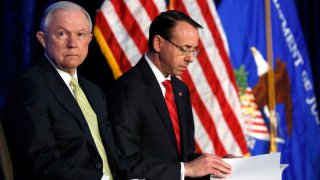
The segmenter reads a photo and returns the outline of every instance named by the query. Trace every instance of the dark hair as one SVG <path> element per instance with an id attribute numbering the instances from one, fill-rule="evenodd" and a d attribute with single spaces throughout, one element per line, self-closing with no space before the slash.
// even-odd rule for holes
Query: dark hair
<path id="1" fill-rule="evenodd" d="M 154 50 L 153 45 L 153 40 L 155 36 L 155 35 L 159 35 L 164 38 L 170 40 L 171 38 L 171 31 L 176 25 L 178 20 L 179 21 L 183 21 L 188 23 L 194 27 L 197 28 L 202 28 L 202 26 L 192 19 L 192 18 L 185 14 L 181 12 L 174 10 L 171 10 L 163 12 L 153 20 L 150 26 L 148 44 L 149 50 Z"/>

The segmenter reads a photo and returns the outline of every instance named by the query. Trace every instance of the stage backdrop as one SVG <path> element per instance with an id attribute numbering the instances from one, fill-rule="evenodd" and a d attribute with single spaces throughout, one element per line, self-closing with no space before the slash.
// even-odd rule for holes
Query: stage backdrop
<path id="1" fill-rule="evenodd" d="M 229 152 L 245 155 L 267 153 L 269 148 L 268 138 L 269 126 L 268 121 L 262 121 L 269 115 L 259 106 L 261 124 L 265 123 L 259 135 L 265 138 L 267 145 L 256 146 L 259 142 L 256 134 L 245 142 L 243 138 L 248 137 L 248 128 L 245 135 L 243 135 L 244 124 L 239 109 L 239 103 L 236 95 L 250 95 L 253 91 L 260 77 L 266 69 L 257 68 L 256 76 L 247 73 L 262 63 L 252 63 L 266 58 L 265 47 L 259 43 L 249 46 L 253 54 L 247 55 L 234 53 L 239 47 L 233 43 L 233 36 L 239 35 L 232 32 L 233 31 L 240 33 L 243 28 L 256 27 L 253 32 L 257 37 L 261 35 L 259 28 L 264 26 L 263 21 L 257 21 L 261 17 L 263 0 L 252 2 L 248 0 L 238 4 L 228 0 L 216 1 L 216 6 L 221 12 L 221 21 L 212 1 L 155 1 L 141 0 L 127 6 L 128 1 L 97 1 L 78 0 L 74 1 L 88 10 L 98 29 L 90 46 L 89 55 L 86 61 L 79 69 L 80 73 L 106 90 L 112 82 L 136 62 L 146 49 L 143 43 L 147 40 L 147 33 L 146 29 L 151 21 L 160 11 L 172 8 L 186 12 L 202 23 L 207 31 L 203 31 L 201 43 L 202 51 L 197 60 L 182 77 L 194 94 L 192 98 L 197 130 L 196 129 L 197 151 L 212 152 L 223 155 Z M 306 43 L 298 44 L 307 49 L 300 49 L 306 62 L 302 70 L 298 69 L 298 75 L 288 64 L 286 56 L 275 59 L 275 72 L 284 73 L 289 80 L 295 80 L 292 76 L 302 75 L 303 81 L 311 84 L 295 84 L 296 87 L 303 86 L 313 87 L 308 96 L 300 94 L 302 90 L 292 91 L 292 81 L 284 81 L 291 90 L 284 97 L 299 95 L 307 98 L 294 98 L 288 103 L 278 104 L 276 108 L 280 115 L 279 119 L 289 119 L 288 114 L 293 116 L 292 119 L 299 116 L 296 104 L 310 103 L 308 107 L 315 115 L 307 115 L 298 123 L 289 124 L 286 122 L 279 125 L 286 128 L 277 134 L 283 136 L 276 139 L 279 143 L 284 142 L 285 146 L 279 146 L 278 150 L 284 151 L 283 162 L 291 164 L 286 172 L 285 179 L 302 179 L 306 178 L 315 179 L 319 178 L 319 169 L 312 169 L 311 159 L 319 159 L 319 151 L 309 153 L 307 149 L 316 148 L 309 145 L 304 146 L 300 141 L 309 141 L 312 134 L 306 135 L 304 139 L 297 138 L 301 134 L 305 135 L 304 126 L 308 129 L 312 128 L 313 135 L 318 136 L 319 127 L 316 120 L 318 110 L 314 99 L 309 95 L 314 93 L 318 95 L 319 99 L 320 71 L 316 71 L 320 58 L 319 51 L 320 47 L 319 24 L 319 6 L 317 0 L 309 1 L 297 0 L 294 5 L 291 1 L 282 1 L 272 0 L 272 6 L 277 15 L 282 12 L 285 18 L 289 18 L 288 12 L 299 26 L 299 40 L 305 36 Z M 28 0 L 15 2 L 7 0 L 2 0 L 1 5 L 1 53 L 3 57 L 0 68 L 0 108 L 4 105 L 5 95 L 14 79 L 22 73 L 43 54 L 42 50 L 34 35 L 38 29 L 41 14 L 46 6 L 55 1 L 51 0 Z M 119 50 L 129 48 L 131 49 L 117 61 L 115 48 Z M 227 12 L 227 16 L 236 15 L 237 26 L 228 25 L 234 19 L 225 16 L 223 11 Z M 124 48 L 120 40 L 132 38 L 130 46 Z M 252 55 L 250 63 L 236 59 Z M 249 40 L 250 33 L 248 30 L 243 38 Z M 307 163 L 300 173 L 294 172 L 303 167 L 301 163 Z M 288 47 L 279 43 L 275 45 L 283 48 Z M 235 11 L 233 7 L 241 9 L 240 14 Z M 249 87 L 243 93 L 240 87 Z M 137 20 L 137 15 L 142 15 L 143 19 Z M 103 39 L 107 42 L 107 47 L 102 44 Z M 277 4 L 281 4 L 280 10 L 276 8 Z M 252 100 L 248 96 L 244 96 L 246 100 Z M 139 5 L 142 11 L 131 11 L 139 9 Z M 121 28 L 114 26 L 124 24 Z M 132 31 L 131 27 L 139 27 Z M 301 23 L 302 32 L 300 28 L 299 18 Z M 291 111 L 287 109 L 291 105 Z M 293 162 L 294 157 L 298 159 Z M 138 32 L 138 36 L 134 35 Z"/>

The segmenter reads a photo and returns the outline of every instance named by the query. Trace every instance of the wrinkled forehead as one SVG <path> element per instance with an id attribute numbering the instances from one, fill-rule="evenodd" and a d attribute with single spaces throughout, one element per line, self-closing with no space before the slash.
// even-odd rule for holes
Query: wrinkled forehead
<path id="1" fill-rule="evenodd" d="M 74 24 L 78 22 L 79 24 L 79 26 L 81 26 L 85 28 L 89 31 L 91 32 L 92 30 L 92 25 L 90 17 L 81 9 L 77 9 L 59 8 L 60 9 L 56 9 L 49 14 L 48 14 L 44 23 L 44 27 L 45 31 L 47 31 L 49 26 L 66 23 Z"/>
<path id="2" fill-rule="evenodd" d="M 72 9 L 72 10 L 59 9 L 55 11 L 48 17 L 47 22 L 47 27 L 49 27 L 55 25 L 73 26 L 77 26 L 80 28 L 84 28 L 90 31 L 90 23 L 88 19 L 84 13 L 80 10 L 76 10 Z"/>

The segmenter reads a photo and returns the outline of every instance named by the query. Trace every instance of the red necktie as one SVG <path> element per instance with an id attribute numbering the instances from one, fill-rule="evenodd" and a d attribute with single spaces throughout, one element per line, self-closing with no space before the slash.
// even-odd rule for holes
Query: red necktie
<path id="1" fill-rule="evenodd" d="M 161 83 L 163 84 L 166 90 L 165 93 L 165 99 L 169 112 L 174 129 L 175 134 L 178 148 L 179 153 L 181 152 L 180 149 L 180 131 L 179 122 L 176 105 L 174 99 L 172 88 L 170 80 L 165 80 L 165 81 Z"/>

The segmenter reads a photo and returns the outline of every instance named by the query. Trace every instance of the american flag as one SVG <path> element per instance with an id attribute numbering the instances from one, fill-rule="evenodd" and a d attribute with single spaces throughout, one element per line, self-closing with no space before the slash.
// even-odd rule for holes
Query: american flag
<path id="1" fill-rule="evenodd" d="M 176 0 L 172 1 L 158 0 L 105 0 L 96 15 L 94 30 L 94 35 L 100 47 L 103 54 L 112 70 L 114 77 L 117 78 L 137 63 L 140 58 L 147 50 L 148 31 L 152 20 L 161 12 L 171 9 L 175 9 L 187 14 L 204 27 L 199 30 L 200 36 L 199 48 L 201 51 L 199 55 L 193 63 L 189 65 L 188 69 L 180 78 L 186 83 L 190 90 L 195 124 L 195 138 L 197 151 L 201 152 L 214 153 L 220 156 L 230 153 L 238 155 L 248 155 L 248 150 L 244 133 L 244 124 L 234 72 L 229 58 L 227 41 L 219 18 L 213 0 Z"/>

